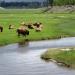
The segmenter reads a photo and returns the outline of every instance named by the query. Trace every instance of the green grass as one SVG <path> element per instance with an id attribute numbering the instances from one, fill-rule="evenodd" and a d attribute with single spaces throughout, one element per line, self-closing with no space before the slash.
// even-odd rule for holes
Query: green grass
<path id="1" fill-rule="evenodd" d="M 3 45 L 13 43 L 18 42 L 24 39 L 33 40 L 37 40 L 46 39 L 44 40 L 51 39 L 56 39 L 61 37 L 59 36 L 66 37 L 71 36 L 75 36 L 75 14 L 35 14 L 29 13 L 31 14 L 27 13 L 20 13 L 16 12 L 15 15 L 13 10 L 12 13 L 6 13 L 8 14 L 4 13 L 2 14 L 1 12 L 0 17 L 0 26 L 1 24 L 4 28 L 4 30 L 1 34 L 0 32 L 0 45 Z M 35 32 L 35 30 L 28 30 L 30 31 L 30 35 L 25 38 L 26 37 L 20 37 L 20 39 L 17 35 L 16 30 L 20 25 L 20 24 L 23 20 L 25 23 L 29 23 L 42 22 L 43 24 L 43 30 L 40 32 Z M 11 24 L 15 25 L 15 29 L 11 30 L 8 29 L 9 24 Z"/>
<path id="2" fill-rule="evenodd" d="M 36 13 L 41 13 L 43 9 L 44 11 L 44 8 L 31 9 L 19 9 L 21 8 L 17 9 L 12 8 L 14 9 L 9 8 L 11 9 L 0 8 L 0 14 L 13 14 L 11 13 L 16 14 L 30 14 L 33 13 L 31 14 L 35 13 L 38 14 Z"/>
<path id="3" fill-rule="evenodd" d="M 64 64 L 66 64 L 64 65 L 70 67 L 75 68 L 75 48 L 71 48 L 70 51 L 64 51 L 66 50 L 62 51 L 60 50 L 62 49 L 57 48 L 59 49 L 50 49 L 43 54 L 42 54 L 41 58 L 46 59 L 51 59 L 56 60 L 56 61 L 61 63 Z"/>

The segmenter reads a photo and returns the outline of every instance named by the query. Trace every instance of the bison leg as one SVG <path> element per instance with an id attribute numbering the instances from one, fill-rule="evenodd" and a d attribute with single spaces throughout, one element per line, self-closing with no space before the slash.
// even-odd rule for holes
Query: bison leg
<path id="1" fill-rule="evenodd" d="M 20 36 L 19 32 L 18 35 L 19 36 Z"/>
<path id="2" fill-rule="evenodd" d="M 3 32 L 3 28 L 0 28 L 0 32 Z"/>
<path id="3" fill-rule="evenodd" d="M 3 28 L 1 28 L 1 32 L 3 32 Z"/>
<path id="4" fill-rule="evenodd" d="M 20 36 L 20 33 L 18 31 L 18 36 Z"/>

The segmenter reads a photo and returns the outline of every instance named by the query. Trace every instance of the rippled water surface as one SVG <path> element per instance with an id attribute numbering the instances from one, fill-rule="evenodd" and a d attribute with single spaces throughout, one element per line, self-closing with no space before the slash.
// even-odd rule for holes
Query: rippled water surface
<path id="1" fill-rule="evenodd" d="M 75 70 L 68 68 L 59 66 L 52 62 L 46 62 L 41 59 L 40 60 L 40 55 L 48 49 L 48 48 L 57 47 L 73 46 L 75 46 L 75 38 L 64 38 L 59 40 L 45 41 L 29 42 L 24 43 L 24 45 L 19 44 L 21 43 L 17 44 L 14 44 L 2 47 L 0 47 L 0 75 L 75 75 Z"/>

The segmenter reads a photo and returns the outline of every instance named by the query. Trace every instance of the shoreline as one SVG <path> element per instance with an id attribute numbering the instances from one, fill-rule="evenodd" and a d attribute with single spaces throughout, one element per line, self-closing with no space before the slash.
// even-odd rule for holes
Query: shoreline
<path id="1" fill-rule="evenodd" d="M 67 48 L 55 48 L 47 50 L 46 52 L 41 55 L 41 59 L 46 60 L 44 61 L 49 61 L 50 62 L 51 61 L 55 63 L 60 66 L 64 66 L 70 68 L 74 68 L 75 70 L 75 62 L 74 64 L 75 61 L 73 60 L 75 57 L 75 52 L 74 54 L 75 50 L 75 47 L 70 47 L 72 48 L 68 47 L 69 48 L 65 47 Z"/>
<path id="2" fill-rule="evenodd" d="M 59 40 L 64 38 L 68 38 L 75 37 L 75 36 L 70 36 L 68 37 L 66 36 L 62 37 L 58 37 L 54 38 L 56 37 L 52 38 L 53 37 L 49 38 L 51 37 L 47 38 L 43 38 L 37 39 L 30 39 L 24 38 L 21 40 L 20 40 L 17 42 L 13 41 L 15 42 L 6 43 L 0 44 L 0 47 L 3 46 L 12 44 L 17 43 L 24 42 L 28 42 L 41 41 L 48 41 L 55 40 Z"/>
<path id="3" fill-rule="evenodd" d="M 65 38 L 75 37 L 75 36 L 71 36 L 67 37 L 63 36 L 65 37 L 60 38 L 62 37 L 55 37 L 57 38 L 53 37 L 55 38 L 50 37 L 52 38 L 48 37 L 50 38 L 46 38 L 34 39 L 29 39 L 25 38 L 21 40 L 20 40 L 17 42 L 13 41 L 15 42 L 6 43 L 0 44 L 0 47 L 3 46 L 12 44 L 21 42 L 24 41 L 22 42 L 27 42 L 40 41 L 45 41 L 50 40 L 48 41 L 52 40 L 56 40 L 60 39 Z"/>

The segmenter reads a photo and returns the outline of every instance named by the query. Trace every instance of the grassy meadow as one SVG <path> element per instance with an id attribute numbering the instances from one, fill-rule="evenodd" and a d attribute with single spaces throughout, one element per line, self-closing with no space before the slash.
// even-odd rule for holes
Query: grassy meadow
<path id="1" fill-rule="evenodd" d="M 0 11 L 0 25 L 3 26 L 4 29 L 2 33 L 0 31 L 0 45 L 10 44 L 11 43 L 15 43 L 25 39 L 32 40 L 44 40 L 53 39 L 57 39 L 62 37 L 66 37 L 75 36 L 75 16 L 74 12 L 73 14 L 52 14 L 44 13 L 46 14 L 42 13 L 38 13 L 38 11 L 35 11 L 38 9 L 33 10 L 21 11 L 21 9 L 17 9 L 13 10 L 9 9 L 7 10 L 3 11 L 5 10 Z M 22 23 L 23 21 L 27 24 L 28 23 L 32 23 L 39 22 L 43 23 L 43 30 L 40 32 L 36 32 L 34 29 L 30 30 L 28 31 L 30 31 L 30 35 L 26 37 L 21 37 L 23 36 L 19 37 L 17 35 L 16 30 L 20 25 L 21 21 Z M 9 30 L 8 28 L 9 24 L 11 24 L 15 25 L 15 29 Z M 10 10 L 12 11 L 9 11 Z"/>

